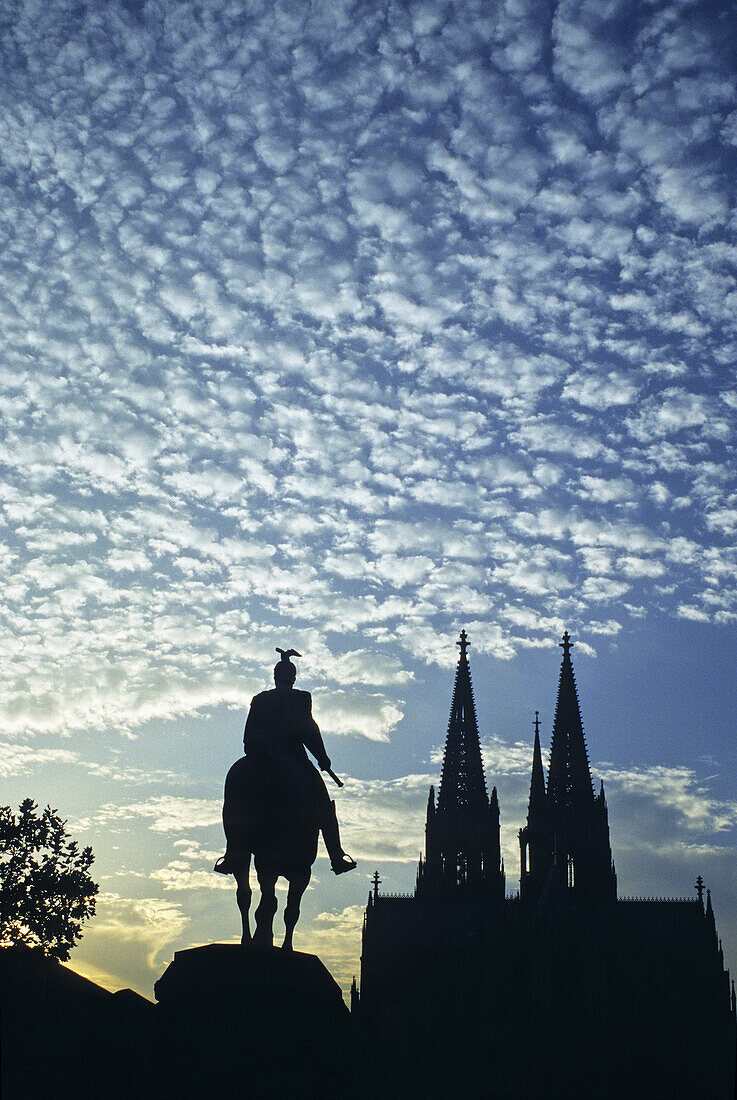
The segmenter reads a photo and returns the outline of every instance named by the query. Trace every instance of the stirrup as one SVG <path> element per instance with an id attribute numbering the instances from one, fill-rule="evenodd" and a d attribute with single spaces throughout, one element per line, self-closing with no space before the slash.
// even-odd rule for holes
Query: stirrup
<path id="1" fill-rule="evenodd" d="M 331 861 L 331 867 L 334 873 L 337 875 L 348 872 L 357 866 L 356 861 L 346 853 L 341 853 L 341 855 L 337 861 Z"/>
<path id="2" fill-rule="evenodd" d="M 226 875 L 233 873 L 226 853 L 218 859 L 213 869 L 215 872 Z"/>

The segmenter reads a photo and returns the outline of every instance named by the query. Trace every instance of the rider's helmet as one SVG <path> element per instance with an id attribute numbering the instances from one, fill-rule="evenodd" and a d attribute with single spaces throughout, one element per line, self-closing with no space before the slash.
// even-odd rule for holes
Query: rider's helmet
<path id="1" fill-rule="evenodd" d="M 276 646 L 276 651 L 281 654 L 280 661 L 274 666 L 274 679 L 276 685 L 282 684 L 293 685 L 296 678 L 296 667 L 289 658 L 293 656 L 302 656 L 296 650 L 292 649 L 286 651 Z"/>

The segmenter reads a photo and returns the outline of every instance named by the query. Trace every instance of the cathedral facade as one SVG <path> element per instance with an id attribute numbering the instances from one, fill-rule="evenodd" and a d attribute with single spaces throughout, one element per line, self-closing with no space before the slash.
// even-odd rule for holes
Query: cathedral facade
<path id="1" fill-rule="evenodd" d="M 406 896 L 383 896 L 377 875 L 364 917 L 360 988 L 353 991 L 353 1013 L 369 1052 L 384 1059 L 388 1096 L 480 1096 L 512 1098 L 663 1097 L 700 1096 L 733 1100 L 735 1064 L 735 994 L 729 985 L 709 894 L 700 884 L 694 900 L 619 899 L 603 783 L 594 792 L 571 654 L 572 641 L 565 632 L 547 777 L 544 768 L 536 715 L 527 819 L 520 831 L 520 891 L 507 897 L 500 845 L 500 810 L 496 787 L 487 794 L 465 632 L 462 632 L 439 790 L 428 792 L 425 853 L 420 859 L 415 892 Z"/>

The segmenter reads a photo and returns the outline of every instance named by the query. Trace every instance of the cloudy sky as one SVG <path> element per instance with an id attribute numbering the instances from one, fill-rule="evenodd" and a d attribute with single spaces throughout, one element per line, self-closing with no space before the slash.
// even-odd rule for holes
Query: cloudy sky
<path id="1" fill-rule="evenodd" d="M 101 903 L 72 964 L 113 989 L 128 984 L 147 994 L 176 949 L 236 936 L 238 916 L 229 884 L 209 870 L 223 847 L 219 822 L 222 777 L 239 750 L 248 700 L 269 683 L 277 644 L 301 650 L 300 675 L 345 788 L 336 794 L 347 847 L 360 861 L 358 871 L 335 880 L 321 857 L 297 933 L 297 947 L 318 952 L 345 986 L 356 969 L 368 878 L 377 867 L 388 890 L 412 889 L 428 785 L 438 774 L 461 626 L 466 627 L 489 780 L 499 788 L 509 891 L 519 875 L 515 836 L 524 818 L 535 708 L 549 744 L 563 627 L 570 629 L 592 765 L 606 783 L 621 893 L 690 896 L 698 872 L 711 887 L 729 962 L 737 964 L 735 663 L 737 632 L 735 439 L 737 98 L 734 53 L 737 17 L 728 2 L 476 1 L 225 0 L 5 0 L 0 15 L 0 506 L 0 763 L 2 802 L 50 801 L 96 851 Z"/>

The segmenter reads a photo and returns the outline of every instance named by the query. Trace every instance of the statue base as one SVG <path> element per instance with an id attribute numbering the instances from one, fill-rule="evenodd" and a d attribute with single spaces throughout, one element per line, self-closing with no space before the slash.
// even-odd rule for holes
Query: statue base
<path id="1" fill-rule="evenodd" d="M 157 1088 L 158 1096 L 233 1096 L 342 1097 L 350 1092 L 353 1069 L 350 1017 L 337 984 L 317 956 L 273 948 L 218 944 L 178 952 L 155 986 L 159 1019 L 160 1063 L 166 1067 Z"/>

